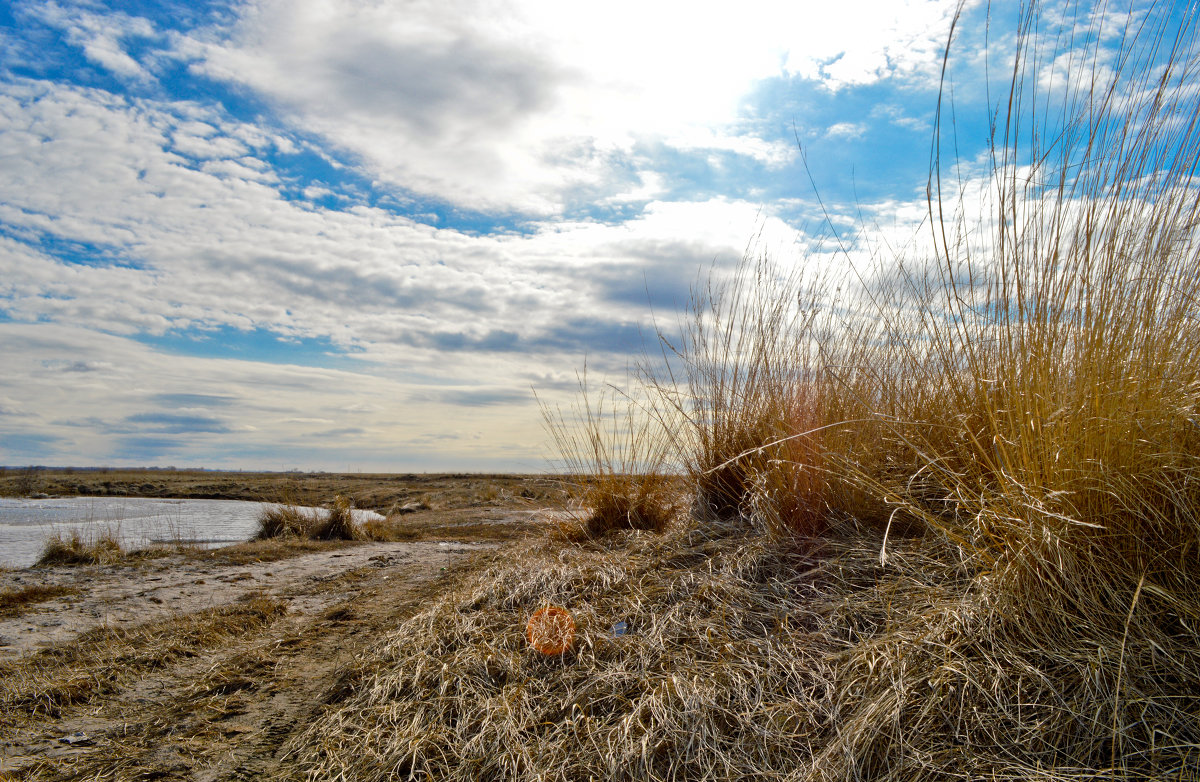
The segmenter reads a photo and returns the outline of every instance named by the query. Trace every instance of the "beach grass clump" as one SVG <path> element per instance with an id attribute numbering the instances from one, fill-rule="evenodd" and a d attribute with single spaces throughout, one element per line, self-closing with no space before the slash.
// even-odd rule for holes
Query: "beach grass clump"
<path id="1" fill-rule="evenodd" d="M 661 417 L 662 410 L 649 408 L 616 387 L 607 384 L 595 393 L 588 388 L 586 368 L 579 378 L 578 404 L 567 414 L 543 404 L 544 422 L 556 445 L 572 506 L 571 514 L 558 527 L 559 534 L 568 540 L 578 541 L 603 537 L 615 531 L 630 530 L 666 531 L 686 505 L 677 476 L 668 459 L 670 452 L 669 424 Z"/>
<path id="2" fill-rule="evenodd" d="M 262 540 L 283 537 L 309 538 L 310 532 L 319 522 L 315 511 L 290 505 L 275 505 L 262 508 L 258 518 L 259 528 L 255 538 Z"/>
<path id="3" fill-rule="evenodd" d="M 747 520 L 780 535 L 819 536 L 833 519 L 850 516 L 868 524 L 883 515 L 882 503 L 853 482 L 858 471 L 870 471 L 885 459 L 873 406 L 882 389 L 862 372 L 835 373 L 830 368 L 861 364 L 863 350 L 840 310 L 826 307 L 836 282 L 826 277 L 787 270 L 764 256 L 748 257 L 731 277 L 714 277 L 696 288 L 678 342 L 664 341 L 663 362 L 645 362 L 640 375 L 659 405 L 672 413 L 672 457 L 683 463 L 695 495 L 697 514 L 717 520 Z"/>
<path id="4" fill-rule="evenodd" d="M 352 501 L 345 497 L 340 495 L 335 498 L 333 505 L 311 532 L 311 537 L 318 540 L 359 540 L 364 538 L 362 529 L 354 518 Z"/>
<path id="5" fill-rule="evenodd" d="M 255 539 L 264 540 L 278 538 L 296 538 L 314 540 L 364 540 L 364 532 L 354 518 L 352 503 L 346 498 L 338 495 L 331 509 L 303 508 L 287 504 L 268 506 L 261 511 L 258 520 L 259 527 Z"/>
<path id="6" fill-rule="evenodd" d="M 53 533 L 47 539 L 34 567 L 44 567 L 60 565 L 98 565 L 111 564 L 121 560 L 125 552 L 115 532 L 108 530 L 93 536 L 86 536 L 76 529 L 66 533 Z"/>

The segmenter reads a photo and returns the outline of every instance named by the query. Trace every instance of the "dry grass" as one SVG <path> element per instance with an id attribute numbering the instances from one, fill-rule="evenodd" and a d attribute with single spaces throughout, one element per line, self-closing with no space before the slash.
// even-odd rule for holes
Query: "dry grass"
<path id="1" fill-rule="evenodd" d="M 374 510 L 386 515 L 390 509 L 423 499 L 438 509 L 456 509 L 501 503 L 521 496 L 549 500 L 558 487 L 550 477 L 531 475 L 465 474 L 266 473 L 114 468 L 84 469 L 38 467 L 35 490 L 53 496 L 113 496 L 243 500 L 317 507 L 339 495 L 349 498 L 357 508 Z M 28 486 L 29 469 L 0 469 L 0 496 L 20 496 Z"/>
<path id="2" fill-rule="evenodd" d="M 351 541 L 319 541 L 290 537 L 262 540 L 254 540 L 213 549 L 186 548 L 180 551 L 189 559 L 219 564 L 246 564 L 256 562 L 271 562 L 321 551 L 327 551 L 355 544 Z"/>
<path id="3" fill-rule="evenodd" d="M 288 537 L 308 538 L 310 529 L 318 523 L 319 517 L 316 512 L 289 505 L 277 505 L 264 508 L 259 515 L 258 521 L 259 527 L 255 537 L 260 540 Z"/>
<path id="4" fill-rule="evenodd" d="M 79 588 L 57 585 L 33 585 L 25 587 L 0 591 L 0 618 L 10 618 L 20 616 L 28 612 L 38 604 L 61 597 L 79 594 Z"/>
<path id="5" fill-rule="evenodd" d="M 245 603 L 152 621 L 130 629 L 102 627 L 79 636 L 70 645 L 38 652 L 0 666 L 0 724 L 41 715 L 56 716 L 65 706 L 87 702 L 136 678 L 140 672 L 160 667 L 175 659 L 194 656 L 224 643 L 230 638 L 270 623 L 286 611 L 282 604 L 269 599 L 256 599 Z"/>
<path id="6" fill-rule="evenodd" d="M 363 533 L 360 527 L 355 521 L 353 515 L 353 506 L 347 498 L 338 496 L 323 522 L 314 529 L 314 538 L 321 540 L 354 540 L 363 538 Z"/>
<path id="7" fill-rule="evenodd" d="M 115 533 L 108 531 L 90 538 L 85 536 L 76 529 L 67 534 L 55 533 L 48 538 L 34 567 L 45 567 L 59 565 L 78 565 L 111 564 L 120 560 L 125 553 Z"/>
<path id="8" fill-rule="evenodd" d="M 604 536 L 615 531 L 636 529 L 661 532 L 667 529 L 685 507 L 679 485 L 669 463 L 670 447 L 667 424 L 657 413 L 620 390 L 606 384 L 597 394 L 589 391 L 586 370 L 580 375 L 578 404 L 567 414 L 543 404 L 544 422 L 557 447 L 572 511 L 558 529 L 562 539 L 575 542 Z"/>
<path id="9" fill-rule="evenodd" d="M 1070 5 L 1071 34 L 1057 37 L 1040 26 L 1058 16 L 1035 3 L 1023 8 L 998 110 L 990 164 L 978 181 L 952 181 L 940 131 L 950 92 L 943 93 L 930 180 L 932 243 L 923 258 L 881 258 L 846 281 L 783 274 L 763 260 L 697 291 L 684 340 L 665 347 L 662 365 L 641 372 L 642 385 L 594 400 L 583 381 L 576 415 L 546 415 L 568 473 L 590 475 L 576 482 L 578 546 L 545 545 L 499 566 L 404 624 L 359 665 L 365 676 L 291 748 L 299 774 L 311 779 L 738 778 L 849 780 L 1195 779 L 1200 765 L 1200 271 L 1199 92 L 1191 84 L 1200 65 L 1195 16 L 1150 15 L 1148 23 L 1114 28 L 1113 17 Z M 639 493 L 683 467 L 698 501 L 658 533 L 629 529 Z M 549 659 L 529 649 L 522 633 L 530 614 L 550 603 L 571 609 L 579 630 L 573 652 Z"/>
<path id="10" fill-rule="evenodd" d="M 394 775 L 452 779 L 511 778 L 649 778 L 670 768 L 678 778 L 735 777 L 754 768 L 763 754 L 789 763 L 800 743 L 795 735 L 762 730 L 759 720 L 781 708 L 799 714 L 815 693 L 808 673 L 796 666 L 775 666 L 798 628 L 781 598 L 800 587 L 794 562 L 747 541 L 728 547 L 700 540 L 689 546 L 683 534 L 628 531 L 607 536 L 604 548 L 546 546 L 495 567 L 400 626 L 371 660 L 352 696 L 295 742 L 291 751 L 310 778 L 383 779 Z M 561 657 L 546 657 L 528 647 L 524 627 L 532 614 L 547 604 L 561 605 L 572 612 L 579 631 L 572 651 Z M 618 620 L 630 623 L 633 632 L 615 637 L 610 629 Z"/>
<path id="11" fill-rule="evenodd" d="M 726 525 L 723 538 L 699 534 L 627 532 L 606 538 L 604 548 L 546 545 L 488 570 L 398 627 L 378 649 L 359 663 L 354 687 L 341 689 L 331 711 L 291 745 L 298 776 L 368 780 L 403 777 L 450 779 L 538 778 L 547 780 L 657 778 L 922 779 L 1062 779 L 1091 770 L 1127 778 L 1180 778 L 1199 758 L 1200 724 L 1189 699 L 1120 698 L 1119 692 L 1143 692 L 1167 675 L 1181 694 L 1200 687 L 1200 651 L 1182 627 L 1155 631 L 1126 646 L 1123 661 L 1109 642 L 1126 618 L 1116 615 L 1109 627 L 1077 629 L 1078 642 L 1047 648 L 1039 617 L 998 617 L 970 573 L 936 541 L 897 543 L 887 569 L 878 564 L 879 537 L 855 538 L 843 531 L 818 551 L 789 547 Z M 531 614 L 548 604 L 565 606 L 579 627 L 574 650 L 548 659 L 530 648 L 523 631 Z M 1115 740 L 1122 767 L 1109 772 Z M 616 636 L 612 627 L 623 620 L 631 630 Z"/>
<path id="12" fill-rule="evenodd" d="M 265 507 L 259 515 L 259 528 L 255 538 L 262 540 L 278 538 L 297 538 L 326 541 L 335 540 L 359 540 L 364 538 L 363 530 L 353 517 L 353 506 L 347 498 L 337 496 L 330 510 L 308 509 L 286 504 Z"/>
<path id="13" fill-rule="evenodd" d="M 842 377 L 830 371 L 833 366 L 852 366 L 864 359 L 860 332 L 848 331 L 843 308 L 830 308 L 833 280 L 784 271 L 764 257 L 745 262 L 730 280 L 714 280 L 694 290 L 689 316 L 682 324 L 683 340 L 676 346 L 665 342 L 664 361 L 642 366 L 643 382 L 670 424 L 672 449 L 680 456 L 695 492 L 697 514 L 718 519 L 748 519 L 775 534 L 818 535 L 835 518 L 853 517 L 866 524 L 887 515 L 882 502 L 855 483 L 858 471 L 873 471 L 894 456 L 886 452 L 874 411 L 884 400 L 877 385 L 862 372 Z"/>

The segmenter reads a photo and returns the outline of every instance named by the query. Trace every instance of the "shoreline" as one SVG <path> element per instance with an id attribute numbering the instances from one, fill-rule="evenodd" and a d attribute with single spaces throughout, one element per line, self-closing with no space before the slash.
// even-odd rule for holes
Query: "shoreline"
<path id="1" fill-rule="evenodd" d="M 152 767 L 169 771 L 168 778 L 217 779 L 253 774 L 269 778 L 278 768 L 280 747 L 323 709 L 328 689 L 353 667 L 353 660 L 449 586 L 545 525 L 545 511 L 493 506 L 459 511 L 424 511 L 404 517 L 415 539 L 396 541 L 255 541 L 207 551 L 161 550 L 106 565 L 59 566 L 0 571 L 0 593 L 34 587 L 48 589 L 50 597 L 0 621 L 0 779 L 52 777 L 75 764 L 137 758 L 120 743 L 129 731 L 165 731 L 155 743 L 172 757 L 155 757 Z"/>

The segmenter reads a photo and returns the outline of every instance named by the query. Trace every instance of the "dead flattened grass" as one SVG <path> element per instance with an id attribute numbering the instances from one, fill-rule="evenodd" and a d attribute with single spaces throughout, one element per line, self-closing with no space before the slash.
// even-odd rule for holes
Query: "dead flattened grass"
<path id="1" fill-rule="evenodd" d="M 301 538 L 286 537 L 263 540 L 254 540 L 213 549 L 190 549 L 182 552 L 188 559 L 219 564 L 239 565 L 260 562 L 271 562 L 323 551 L 331 551 L 355 545 L 358 541 L 326 541 Z"/>
<path id="2" fill-rule="evenodd" d="M 270 623 L 287 610 L 281 602 L 265 598 L 255 598 L 246 602 L 153 621 L 131 628 L 102 627 L 83 634 L 67 644 L 40 651 L 0 666 L 0 713 L 5 721 L 42 716 L 57 717 L 64 707 L 85 702 L 115 689 L 144 671 L 161 667 L 179 658 L 196 656 L 233 638 Z"/>
<path id="3" fill-rule="evenodd" d="M 329 711 L 287 747 L 298 777 L 378 780 L 405 777 L 448 779 L 534 778 L 550 780 L 654 778 L 925 779 L 1078 779 L 1110 766 L 1115 746 L 1122 766 L 1109 775 L 1124 778 L 1184 778 L 1200 756 L 1200 717 L 1187 693 L 1200 692 L 1200 648 L 1184 625 L 1164 623 L 1161 607 L 1133 620 L 1123 646 L 1120 634 L 1130 614 L 1114 613 L 1108 627 L 1070 627 L 1073 636 L 1047 646 L 1046 616 L 999 616 L 978 575 L 940 540 L 893 540 L 887 567 L 879 565 L 880 538 L 842 533 L 823 542 L 807 539 L 785 543 L 731 524 L 686 531 L 617 533 L 599 544 L 567 547 L 549 541 L 515 557 L 495 558 L 481 575 L 449 587 L 428 609 L 401 624 L 375 650 L 361 656 L 328 693 Z M 530 615 L 549 604 L 565 607 L 578 625 L 573 649 L 548 658 L 531 649 L 524 634 Z"/>
<path id="4" fill-rule="evenodd" d="M 800 551 L 768 546 L 757 537 L 717 538 L 632 531 L 608 537 L 612 551 L 589 545 L 566 548 L 551 543 L 494 566 L 397 628 L 376 652 L 362 660 L 352 696 L 340 691 L 338 706 L 291 745 L 299 772 L 313 778 L 386 779 L 395 774 L 448 779 L 508 778 L 748 778 L 793 767 L 833 730 L 835 672 L 826 658 L 840 650 L 834 634 L 824 630 L 848 592 L 870 586 L 870 579 L 848 587 L 829 578 L 835 567 Z M 546 657 L 528 647 L 524 628 L 532 613 L 550 604 L 567 608 L 578 627 L 574 648 L 561 657 Z M 624 621 L 631 631 L 617 636 L 612 627 Z"/>
<path id="5" fill-rule="evenodd" d="M 42 603 L 64 596 L 81 594 L 82 590 L 75 587 L 56 585 L 33 585 L 25 587 L 0 591 L 0 618 L 11 618 L 20 616 Z"/>

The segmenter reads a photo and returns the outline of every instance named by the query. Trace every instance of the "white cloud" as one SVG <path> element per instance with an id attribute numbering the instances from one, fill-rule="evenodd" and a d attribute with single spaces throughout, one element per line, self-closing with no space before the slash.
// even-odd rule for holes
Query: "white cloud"
<path id="1" fill-rule="evenodd" d="M 759 1 L 700 9 L 693 5 L 616 0 L 599 7 L 541 0 L 499 3 L 459 0 L 431 3 L 378 2 L 369 5 L 321 0 L 264 0 L 246 8 L 231 40 L 180 39 L 179 47 L 207 75 L 244 84 L 275 100 L 297 122 L 357 154 L 383 180 L 466 207 L 554 214 L 573 189 L 600 187 L 615 195 L 626 185 L 614 178 L 614 162 L 629 154 L 639 140 L 657 139 L 682 149 L 724 149 L 776 166 L 793 159 L 789 145 L 761 139 L 743 124 L 744 98 L 761 80 L 792 75 L 818 79 L 832 89 L 894 77 L 934 78 L 955 0 L 858 0 L 822 5 Z"/>
<path id="2" fill-rule="evenodd" d="M 759 228 L 782 248 L 796 243 L 795 232 L 752 204 L 722 199 L 690 203 L 648 203 L 641 217 L 615 226 L 586 222 L 543 224 L 530 234 L 472 235 L 425 225 L 365 205 L 338 212 L 286 200 L 272 186 L 273 173 L 241 148 L 228 147 L 237 158 L 209 158 L 199 166 L 175 153 L 179 135 L 210 140 L 248 136 L 242 124 L 186 104 L 130 103 L 96 91 L 24 82 L 0 92 L 0 145 L 18 152 L 0 162 L 0 217 L 12 231 L 96 246 L 79 250 L 85 257 L 66 260 L 34 250 L 26 241 L 0 238 L 0 290 L 10 317 L 26 321 L 47 320 L 129 335 L 223 328 L 264 330 L 283 336 L 325 339 L 380 363 L 398 362 L 418 372 L 466 381 L 477 375 L 479 358 L 464 358 L 470 352 L 576 357 L 588 349 L 603 353 L 627 338 L 644 311 L 646 281 L 637 272 L 597 275 L 597 268 L 650 269 L 671 289 L 713 259 L 735 260 Z M 493 356 L 491 370 L 512 379 L 508 358 Z M 645 194 L 651 198 L 658 185 L 647 173 Z"/>
<path id="3" fill-rule="evenodd" d="M 122 45 L 122 40 L 135 37 L 148 38 L 158 35 L 152 26 L 145 18 L 134 17 L 118 12 L 102 14 L 91 13 L 76 7 L 65 8 L 54 2 L 25 5 L 22 10 L 33 15 L 48 24 L 63 30 L 68 42 L 81 48 L 88 59 L 119 76 L 136 80 L 147 81 L 153 77 L 139 62 L 129 55 Z"/>
<path id="4" fill-rule="evenodd" d="M 12 444 L 35 432 L 43 464 L 150 464 L 177 461 L 232 468 L 346 468 L 348 464 L 371 469 L 542 469 L 538 438 L 528 436 L 538 428 L 537 413 L 530 405 L 511 406 L 498 418 L 494 410 L 456 409 L 449 416 L 446 405 L 409 400 L 410 387 L 389 379 L 352 372 L 230 360 L 200 359 L 164 354 L 127 339 L 62 325 L 0 323 L 0 346 L 4 350 L 7 371 L 0 377 L 0 463 L 20 463 L 25 452 Z M 487 433 L 488 441 L 507 443 L 509 451 L 499 459 L 484 442 L 422 444 L 442 430 L 428 422 L 453 420 L 456 427 Z M 95 371 L 63 371 L 63 367 L 92 363 Z M 202 405 L 205 396 L 220 403 Z M 178 398 L 194 404 L 178 405 Z"/>
<path id="5" fill-rule="evenodd" d="M 860 137 L 866 132 L 867 128 L 863 123 L 841 122 L 832 125 L 827 128 L 825 134 L 826 138 L 831 138 L 852 139 Z"/>
<path id="6" fill-rule="evenodd" d="M 933 126 L 929 119 L 911 116 L 905 108 L 895 104 L 887 103 L 874 106 L 869 114 L 872 119 L 882 119 L 893 125 L 910 130 L 927 131 Z"/>

